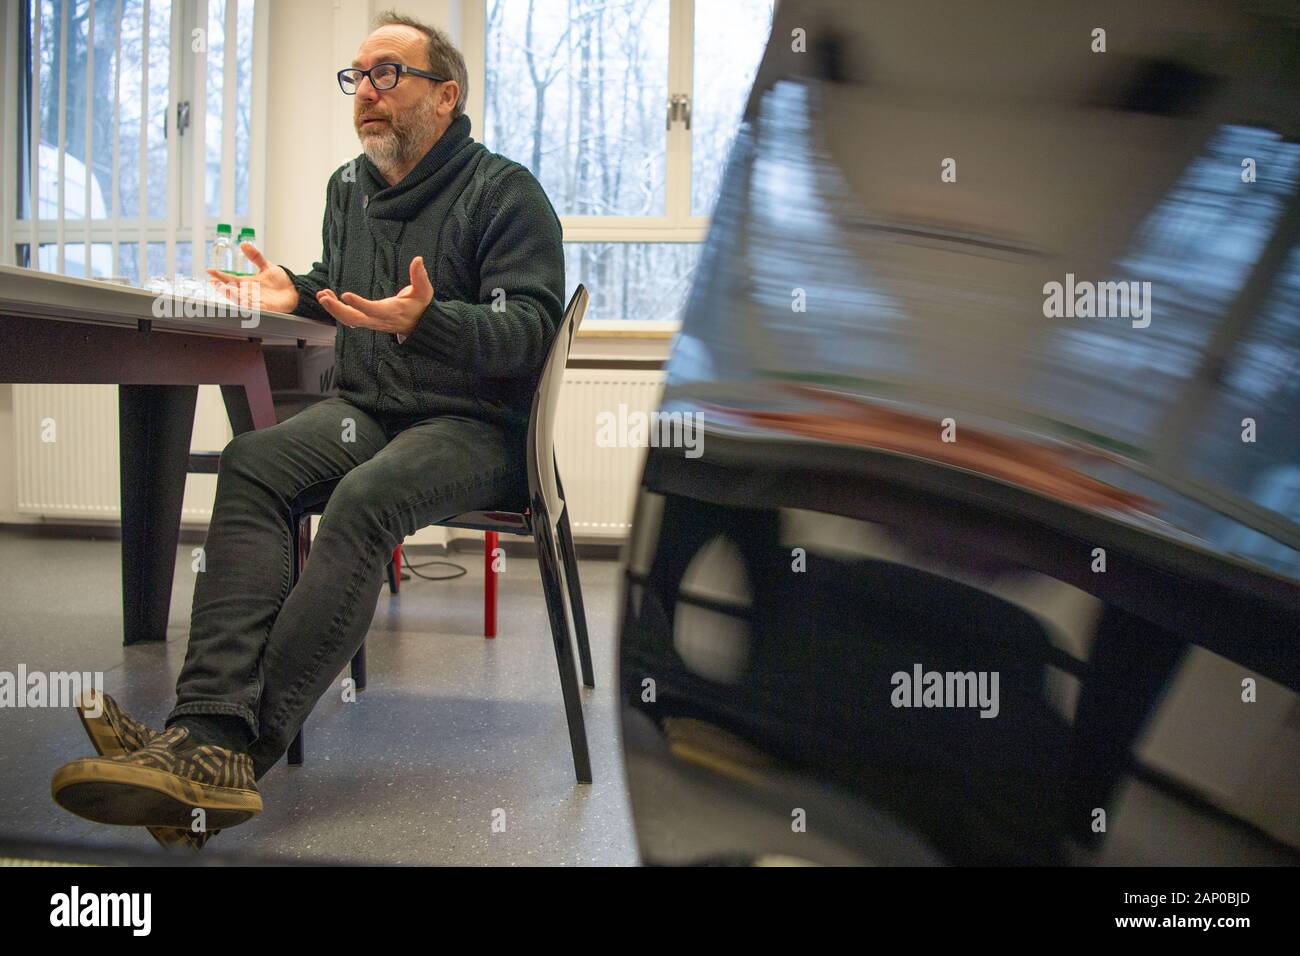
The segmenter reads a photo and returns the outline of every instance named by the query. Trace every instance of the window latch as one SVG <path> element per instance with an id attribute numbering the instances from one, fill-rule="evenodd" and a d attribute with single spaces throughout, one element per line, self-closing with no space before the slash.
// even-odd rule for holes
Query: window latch
<path id="1" fill-rule="evenodd" d="M 176 115 L 176 124 L 178 135 L 183 135 L 190 124 L 191 106 L 189 101 L 177 102 Z"/>
<path id="2" fill-rule="evenodd" d="M 670 130 L 673 122 L 679 119 L 683 121 L 687 130 L 691 129 L 691 111 L 690 96 L 686 94 L 672 94 L 669 98 L 666 126 L 666 130 Z"/>

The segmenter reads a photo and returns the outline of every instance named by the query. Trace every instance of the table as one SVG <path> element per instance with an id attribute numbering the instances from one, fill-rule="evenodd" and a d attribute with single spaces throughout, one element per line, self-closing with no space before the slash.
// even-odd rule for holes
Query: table
<path id="1" fill-rule="evenodd" d="M 297 316 L 266 311 L 241 313 L 234 306 L 177 298 L 128 287 L 0 265 L 0 384 L 116 384 L 119 388 L 123 620 L 125 644 L 165 640 L 198 385 L 218 384 L 235 434 L 276 424 L 262 345 L 332 345 L 334 325 Z"/>

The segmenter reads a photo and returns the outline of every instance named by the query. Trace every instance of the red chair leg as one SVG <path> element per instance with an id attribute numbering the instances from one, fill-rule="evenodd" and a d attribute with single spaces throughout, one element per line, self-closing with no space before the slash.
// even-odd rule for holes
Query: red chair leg
<path id="1" fill-rule="evenodd" d="M 485 588 L 484 597 L 484 638 L 492 638 L 496 637 L 497 619 L 497 573 L 494 568 L 494 552 L 498 546 L 498 532 L 489 531 L 485 532 L 484 547 Z"/>
<path id="2" fill-rule="evenodd" d="M 398 594 L 400 590 L 400 584 L 402 569 L 402 545 L 398 544 L 394 550 L 387 568 L 387 573 L 390 593 L 394 594 Z"/>

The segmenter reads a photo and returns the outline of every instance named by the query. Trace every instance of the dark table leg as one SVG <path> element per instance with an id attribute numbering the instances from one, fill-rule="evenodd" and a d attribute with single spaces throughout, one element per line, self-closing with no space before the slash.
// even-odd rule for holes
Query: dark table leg
<path id="1" fill-rule="evenodd" d="M 147 327 L 118 327 L 4 314 L 7 347 L 0 351 L 0 383 L 119 384 L 124 632 L 125 644 L 165 640 L 198 383 L 220 384 L 235 433 L 275 425 L 276 418 L 262 345 L 254 339 L 150 331 Z"/>
<path id="2" fill-rule="evenodd" d="M 194 385 L 120 385 L 119 396 L 122 533 L 122 568 L 125 645 L 166 639 L 184 489 L 198 387 Z"/>
<path id="3" fill-rule="evenodd" d="M 1128 771 L 1141 735 L 1190 644 L 1177 636 L 1113 605 L 1105 607 L 1098 622 L 1075 713 L 1070 768 L 1072 783 L 1067 800 L 1068 828 L 1087 847 L 1101 844 L 1104 835 L 1092 830 L 1093 810 L 1111 807 L 1116 790 Z"/>
<path id="4" fill-rule="evenodd" d="M 237 435 L 251 430 L 265 428 L 276 424 L 276 416 L 272 397 L 264 370 L 262 374 L 247 385 L 221 385 L 221 392 L 233 433 Z"/>

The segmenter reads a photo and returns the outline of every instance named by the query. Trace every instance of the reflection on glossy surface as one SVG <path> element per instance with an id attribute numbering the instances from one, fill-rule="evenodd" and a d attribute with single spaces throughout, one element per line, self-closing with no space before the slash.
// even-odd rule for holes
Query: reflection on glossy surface
<path id="1" fill-rule="evenodd" d="M 1300 17 L 1273 4 L 1103 3 L 1084 10 L 1025 2 L 979 5 L 810 2 L 783 2 L 730 161 L 668 371 L 665 407 L 705 413 L 704 458 L 651 450 L 629 550 L 620 665 L 628 774 L 642 855 L 655 862 L 980 863 L 1297 863 L 1300 852 L 1300 230 L 1300 77 L 1293 53 Z M 959 695 L 967 674 L 971 693 L 996 674 L 999 702 L 982 714 Z M 897 690 L 940 676 L 933 703 Z M 1095 24 L 1106 23 L 1108 50 L 1093 52 Z M 790 49 L 793 29 L 807 31 L 806 53 Z"/>
<path id="2" fill-rule="evenodd" d="M 948 31 L 970 30 L 968 47 L 957 61 L 934 61 L 920 42 L 910 50 L 919 65 L 896 76 L 877 60 L 894 37 L 911 33 L 904 13 L 820 2 L 800 12 L 835 40 L 842 82 L 819 75 L 828 54 L 813 49 L 801 60 L 771 49 L 737 140 L 668 374 L 667 404 L 711 402 L 772 412 L 822 412 L 822 404 L 770 387 L 776 381 L 812 382 L 867 399 L 903 405 L 937 422 L 947 416 L 1045 443 L 1096 446 L 1124 463 L 1103 476 L 1134 492 L 1143 473 L 1163 487 L 1149 514 L 1224 550 L 1247 538 L 1215 521 L 1200 520 L 1199 502 L 1281 545 L 1235 552 L 1291 577 L 1300 576 L 1300 501 L 1279 490 L 1277 469 L 1300 461 L 1300 146 L 1295 143 L 1297 98 L 1269 52 L 1283 35 L 1266 19 L 1237 18 L 1224 9 L 1171 5 L 1162 13 L 1115 12 L 1111 35 L 1142 27 L 1142 39 L 1102 55 L 1080 50 L 1069 18 L 1053 27 L 1011 3 L 1004 17 L 1023 26 L 993 28 L 984 12 L 955 15 Z M 1069 281 L 1149 288 L 1149 314 L 1046 317 L 1044 288 Z M 1015 86 L 985 62 L 990 50 L 1027 59 L 1038 85 Z M 1103 306 L 1122 313 L 1126 304 L 1101 286 Z M 930 87 L 914 77 L 923 64 L 941 75 Z M 955 181 L 943 182 L 941 162 L 950 157 Z M 1256 440 L 1242 441 L 1247 417 L 1256 424 Z"/>

